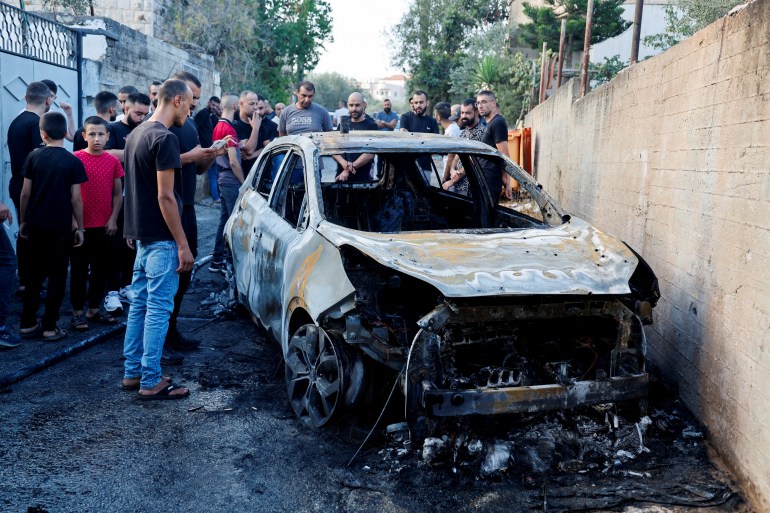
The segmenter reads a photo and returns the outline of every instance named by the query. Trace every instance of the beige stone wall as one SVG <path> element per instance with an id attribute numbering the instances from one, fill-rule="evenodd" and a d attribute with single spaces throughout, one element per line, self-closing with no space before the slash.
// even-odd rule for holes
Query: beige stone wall
<path id="1" fill-rule="evenodd" d="M 570 210 L 623 238 L 646 258 L 659 277 L 662 297 L 656 311 L 655 333 L 648 355 L 654 370 L 678 387 L 681 397 L 705 425 L 713 445 L 740 480 L 757 511 L 770 511 L 770 0 L 758 0 L 740 11 L 719 21 L 662 54 L 631 67 L 608 84 L 580 99 L 574 81 L 528 115 L 526 124 L 533 127 L 536 177 Z"/>
<path id="2" fill-rule="evenodd" d="M 167 32 L 164 27 L 164 23 L 174 0 L 95 0 L 94 5 L 94 16 L 109 18 L 123 25 L 149 36 L 166 40 Z M 42 0 L 26 0 L 25 6 L 28 11 L 44 11 Z"/>

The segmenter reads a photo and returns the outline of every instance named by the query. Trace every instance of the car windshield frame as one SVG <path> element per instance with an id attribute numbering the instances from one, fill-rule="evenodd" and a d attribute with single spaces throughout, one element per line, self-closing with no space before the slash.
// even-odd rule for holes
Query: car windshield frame
<path id="1" fill-rule="evenodd" d="M 328 214 L 322 191 L 332 188 L 348 190 L 382 188 L 387 177 L 383 175 L 370 181 L 363 181 L 355 183 L 331 182 L 339 168 L 332 159 L 336 156 L 365 153 L 374 153 L 376 157 L 374 166 L 376 170 L 377 160 L 391 156 L 412 156 L 416 161 L 420 156 L 443 157 L 451 153 L 444 148 L 436 148 L 427 144 L 416 147 L 386 147 L 372 151 L 374 144 L 341 144 L 331 148 L 320 148 L 314 157 L 315 181 L 319 214 L 322 219 L 333 224 L 350 227 L 344 223 L 335 222 L 333 215 Z M 526 197 L 532 200 L 541 214 L 540 218 L 529 216 L 529 218 L 540 222 L 540 228 L 556 227 L 568 222 L 570 218 L 552 197 L 545 192 L 539 183 L 509 158 L 485 145 L 471 141 L 464 141 L 468 147 L 459 147 L 456 152 L 464 159 L 470 159 L 475 168 L 476 177 L 480 176 L 479 159 L 497 158 L 502 161 L 506 173 L 520 185 L 518 197 Z M 517 227 L 495 226 L 477 226 L 461 228 L 423 228 L 412 230 L 398 230 L 398 232 L 419 231 L 444 231 L 448 229 L 452 231 L 495 232 L 536 227 L 524 225 Z M 486 209 L 511 208 L 503 202 L 496 204 L 491 201 L 492 196 L 487 187 L 483 186 L 482 196 L 488 200 L 483 202 Z M 431 170 L 431 182 L 422 181 L 425 186 L 435 189 L 440 189 L 436 184 L 443 169 L 439 169 L 435 164 Z M 442 190 L 438 193 L 444 195 L 459 196 L 455 193 Z M 382 233 L 394 233 L 386 230 Z M 466 200 L 477 201 L 468 197 Z M 479 208 L 478 204 L 472 208 Z"/>

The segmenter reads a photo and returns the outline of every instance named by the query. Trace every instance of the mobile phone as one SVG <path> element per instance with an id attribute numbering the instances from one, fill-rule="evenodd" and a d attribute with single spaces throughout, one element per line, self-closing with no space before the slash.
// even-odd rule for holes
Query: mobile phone
<path id="1" fill-rule="evenodd" d="M 218 150 L 224 147 L 227 143 L 227 141 L 223 139 L 215 141 L 212 145 L 211 148 Z"/>

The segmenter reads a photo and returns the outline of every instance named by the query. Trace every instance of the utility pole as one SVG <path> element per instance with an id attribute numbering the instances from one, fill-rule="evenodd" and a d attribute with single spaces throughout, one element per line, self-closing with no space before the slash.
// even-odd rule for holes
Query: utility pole
<path id="1" fill-rule="evenodd" d="M 564 48 L 565 44 L 566 24 L 566 17 L 561 19 L 561 27 L 559 49 L 558 63 L 557 78 L 557 89 L 561 86 L 562 80 L 562 75 L 564 60 Z"/>
<path id="2" fill-rule="evenodd" d="M 632 65 L 638 62 L 641 27 L 644 0 L 636 0 L 634 18 L 633 24 L 632 43 L 630 60 L 630 64 Z"/>
<path id="3" fill-rule="evenodd" d="M 590 57 L 590 48 L 592 25 L 592 17 L 594 0 L 588 0 L 584 45 L 584 49 L 583 62 L 581 76 L 581 97 L 587 93 L 589 80 L 588 77 L 588 69 Z"/>
<path id="4" fill-rule="evenodd" d="M 542 103 L 545 98 L 545 93 L 546 81 L 545 76 L 547 67 L 546 60 L 547 43 L 543 42 L 541 57 L 540 76 L 540 86 L 539 91 L 538 104 Z"/>

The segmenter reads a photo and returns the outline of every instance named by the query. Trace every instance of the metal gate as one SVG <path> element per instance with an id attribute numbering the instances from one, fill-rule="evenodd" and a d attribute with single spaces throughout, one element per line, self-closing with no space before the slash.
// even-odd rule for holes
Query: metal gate
<path id="1" fill-rule="evenodd" d="M 53 80 L 58 86 L 57 99 L 51 110 L 59 110 L 59 102 L 66 102 L 73 106 L 73 114 L 77 122 L 80 105 L 78 98 L 78 33 L 65 26 L 26 12 L 0 2 L 0 137 L 2 144 L 0 155 L 0 200 L 14 211 L 14 222 L 10 239 L 14 243 L 18 224 L 18 217 L 8 196 L 8 186 L 11 174 L 7 135 L 8 127 L 13 120 L 25 107 L 24 97 L 27 85 L 31 82 L 46 79 Z"/>

